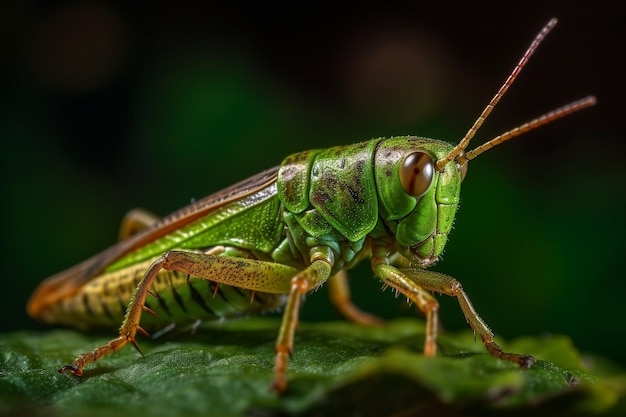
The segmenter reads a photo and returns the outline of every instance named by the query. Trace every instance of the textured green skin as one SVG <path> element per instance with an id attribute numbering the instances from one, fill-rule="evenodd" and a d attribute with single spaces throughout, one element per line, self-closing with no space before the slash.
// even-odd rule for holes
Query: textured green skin
<path id="1" fill-rule="evenodd" d="M 115 326 L 121 319 L 137 284 L 152 261 L 168 250 L 177 249 L 205 251 L 218 245 L 226 247 L 223 255 L 273 261 L 294 272 L 309 266 L 309 252 L 312 247 L 327 246 L 333 250 L 335 261 L 332 273 L 352 267 L 371 254 L 371 247 L 391 247 L 417 267 L 425 267 L 433 263 L 442 252 L 452 225 L 459 199 L 461 178 L 459 168 L 451 162 L 442 173 L 435 172 L 430 189 L 418 198 L 406 193 L 400 181 L 400 168 L 405 158 L 413 152 L 427 152 L 435 162 L 449 153 L 453 147 L 445 142 L 415 137 L 398 137 L 389 139 L 377 139 L 352 145 L 302 152 L 287 157 L 280 166 L 276 182 L 257 189 L 251 194 L 221 206 L 215 211 L 128 254 L 106 268 L 104 273 L 92 279 L 76 296 L 65 299 L 56 308 L 56 321 L 78 327 Z M 252 303 L 252 291 L 221 285 L 218 293 L 214 283 L 193 279 L 188 287 L 186 274 L 162 270 L 151 289 L 160 298 L 147 304 L 160 316 L 144 315 L 142 326 L 150 328 L 154 324 L 208 318 L 229 317 L 269 310 L 282 306 L 286 300 L 281 294 L 256 292 Z"/>
<path id="2" fill-rule="evenodd" d="M 312 241 L 328 245 L 339 252 L 341 242 L 358 249 L 365 237 L 374 232 L 374 238 L 379 238 L 381 233 L 397 241 L 399 251 L 411 260 L 418 261 L 407 249 L 411 247 L 422 247 L 417 253 L 425 258 L 441 254 L 453 222 L 459 199 L 461 177 L 458 168 L 452 163 L 447 165 L 443 173 L 436 172 L 430 190 L 419 198 L 412 197 L 404 191 L 399 178 L 400 166 L 407 155 L 417 151 L 429 153 L 434 161 L 447 155 L 453 146 L 437 140 L 412 137 L 398 137 L 389 139 L 377 139 L 357 144 L 304 152 L 288 156 L 281 165 L 276 183 L 249 196 L 223 206 L 219 210 L 124 257 L 109 267 L 106 271 L 115 271 L 124 266 L 155 257 L 170 249 L 203 249 L 218 245 L 250 250 L 260 259 L 272 260 L 299 267 L 305 267 Z M 293 215 L 302 230 L 298 232 L 296 224 L 285 225 L 280 218 Z M 289 237 L 300 251 L 288 253 L 284 247 Z M 381 228 L 388 228 L 393 234 L 381 232 Z"/>
<path id="3" fill-rule="evenodd" d="M 458 206 L 461 178 L 459 169 L 454 163 L 448 164 L 442 173 L 436 172 L 430 188 L 423 196 L 416 198 L 406 193 L 400 181 L 400 167 L 407 156 L 415 151 L 427 152 L 435 162 L 449 153 L 452 148 L 450 144 L 436 140 L 412 137 L 398 137 L 389 139 L 378 139 L 353 145 L 336 147 L 324 150 L 303 152 L 286 158 L 279 173 L 278 182 L 278 195 L 285 208 L 290 211 L 307 234 L 321 243 L 346 240 L 354 244 L 361 241 L 368 235 L 375 239 L 387 238 L 397 241 L 396 249 L 411 261 L 419 264 L 424 259 L 438 257 L 442 253 Z"/>

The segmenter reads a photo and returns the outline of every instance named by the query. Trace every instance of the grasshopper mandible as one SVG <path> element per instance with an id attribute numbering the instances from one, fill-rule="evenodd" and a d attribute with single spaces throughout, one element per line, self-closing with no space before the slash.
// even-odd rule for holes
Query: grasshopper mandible
<path id="1" fill-rule="evenodd" d="M 456 297 L 467 321 L 492 356 L 527 367 L 534 363 L 533 357 L 503 352 L 486 323 L 479 317 L 457 279 L 428 269 L 442 253 L 452 226 L 459 200 L 460 188 L 469 161 L 494 146 L 537 127 L 596 103 L 591 96 L 560 108 L 513 129 L 465 153 L 467 145 L 557 20 L 553 18 L 537 35 L 513 71 L 459 143 L 454 146 L 441 141 L 418 137 L 383 138 L 346 146 L 301 152 L 287 157 L 281 164 L 159 219 L 142 211 L 132 211 L 123 222 L 120 242 L 76 266 L 47 279 L 37 289 L 28 303 L 28 314 L 42 321 L 80 327 L 113 326 L 122 321 L 118 337 L 90 352 L 82 354 L 71 364 L 59 369 L 81 377 L 85 366 L 131 342 L 140 352 L 135 333 L 149 334 L 143 328 L 202 318 L 228 318 L 284 307 L 276 348 L 273 388 L 285 390 L 287 361 L 292 352 L 302 296 L 328 282 L 333 303 L 347 318 L 362 324 L 377 324 L 381 320 L 358 309 L 351 301 L 345 271 L 369 257 L 374 274 L 386 285 L 393 288 L 416 304 L 426 317 L 425 356 L 437 354 L 438 304 L 431 293 L 437 292 Z M 156 301 L 146 302 L 150 293 Z"/>

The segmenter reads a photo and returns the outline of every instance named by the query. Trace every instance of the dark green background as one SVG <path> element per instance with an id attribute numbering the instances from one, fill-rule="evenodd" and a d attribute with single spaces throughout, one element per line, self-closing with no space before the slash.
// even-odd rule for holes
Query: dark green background
<path id="1" fill-rule="evenodd" d="M 281 3 L 252 6 L 190 8 L 169 3 L 146 6 L 131 6 L 94 2 L 22 2 L 2 5 L 0 136 L 2 140 L 2 289 L 0 293 L 0 331 L 41 327 L 25 315 L 24 304 L 39 281 L 114 243 L 121 218 L 131 207 L 146 207 L 161 215 L 271 166 L 295 151 L 355 142 L 381 136 L 415 134 L 457 142 L 501 84 L 537 31 L 554 15 L 561 20 L 475 139 L 477 143 L 556 107 L 589 94 L 597 94 L 599 105 L 505 144 L 472 162 L 463 188 L 461 208 L 444 257 L 435 269 L 460 279 L 481 315 L 500 336 L 511 337 L 524 334 L 560 333 L 570 335 L 578 347 L 625 363 L 623 241 L 625 232 L 624 75 L 623 9 L 608 2 L 592 2 L 581 8 L 570 3 L 473 4 L 468 9 L 411 2 L 295 10 Z M 352 287 L 359 306 L 386 317 L 415 313 L 389 291 L 383 293 L 366 265 L 353 273 Z M 338 319 L 323 290 L 308 297 L 303 313 L 305 320 Z M 441 298 L 443 327 L 458 330 L 466 326 L 455 300 Z"/>

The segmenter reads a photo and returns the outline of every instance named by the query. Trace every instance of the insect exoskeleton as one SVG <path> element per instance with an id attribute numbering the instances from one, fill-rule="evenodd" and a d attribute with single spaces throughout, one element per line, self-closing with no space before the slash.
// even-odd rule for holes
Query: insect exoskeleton
<path id="1" fill-rule="evenodd" d="M 160 219 L 141 211 L 131 212 L 122 225 L 121 242 L 40 284 L 28 303 L 28 313 L 43 321 L 85 328 L 93 326 L 114 326 L 122 319 L 119 336 L 59 369 L 81 376 L 84 367 L 130 342 L 139 350 L 135 333 L 149 334 L 141 327 L 202 318 L 228 318 L 284 307 L 276 348 L 273 388 L 285 390 L 288 359 L 292 352 L 302 296 L 328 282 L 333 303 L 347 317 L 361 324 L 381 324 L 381 320 L 358 309 L 352 304 L 345 271 L 369 257 L 374 274 L 385 284 L 410 299 L 426 316 L 424 355 L 433 356 L 437 352 L 438 304 L 432 293 L 442 293 L 456 298 L 466 319 L 492 356 L 527 367 L 534 363 L 533 356 L 502 352 L 486 323 L 478 315 L 457 279 L 428 269 L 443 253 L 458 207 L 461 183 L 466 175 L 468 162 L 492 147 L 546 123 L 595 104 L 595 97 L 588 97 L 554 110 L 504 133 L 468 151 L 467 146 L 544 37 L 557 24 L 554 18 L 540 31 L 510 75 L 457 145 L 414 136 L 380 139 L 327 149 L 300 152 L 286 158 L 280 167 L 274 167 L 209 196 Z"/>

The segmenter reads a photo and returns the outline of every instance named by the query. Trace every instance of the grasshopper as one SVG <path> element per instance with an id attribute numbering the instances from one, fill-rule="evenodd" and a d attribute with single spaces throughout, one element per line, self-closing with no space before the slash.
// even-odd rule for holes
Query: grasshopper
<path id="1" fill-rule="evenodd" d="M 137 332 L 149 336 L 145 329 L 176 322 L 235 317 L 284 308 L 276 346 L 273 389 L 285 391 L 288 358 L 293 352 L 294 338 L 302 297 L 328 281 L 332 302 L 345 317 L 362 324 L 379 324 L 382 320 L 358 309 L 352 302 L 345 272 L 368 257 L 374 274 L 387 286 L 408 297 L 426 316 L 425 356 L 434 356 L 437 350 L 438 308 L 433 292 L 456 297 L 469 326 L 479 335 L 488 352 L 495 357 L 527 368 L 535 362 L 532 356 L 504 352 L 494 340 L 494 334 L 476 312 L 460 283 L 450 276 L 427 269 L 438 260 L 448 239 L 459 201 L 461 183 L 466 174 L 468 162 L 490 148 L 541 125 L 595 104 L 596 99 L 591 96 L 554 110 L 506 132 L 467 152 L 465 148 L 557 21 L 553 18 L 536 36 L 512 72 L 458 144 L 414 136 L 382 138 L 346 146 L 300 152 L 287 157 L 282 164 L 211 195 L 160 219 L 143 211 L 131 211 L 122 224 L 120 242 L 81 263 L 42 282 L 28 302 L 29 315 L 46 323 L 57 323 L 83 328 L 113 326 L 122 321 L 119 336 L 90 352 L 80 355 L 72 364 L 63 366 L 59 371 L 81 376 L 84 367 L 130 343 L 141 352 L 136 340 Z"/>

